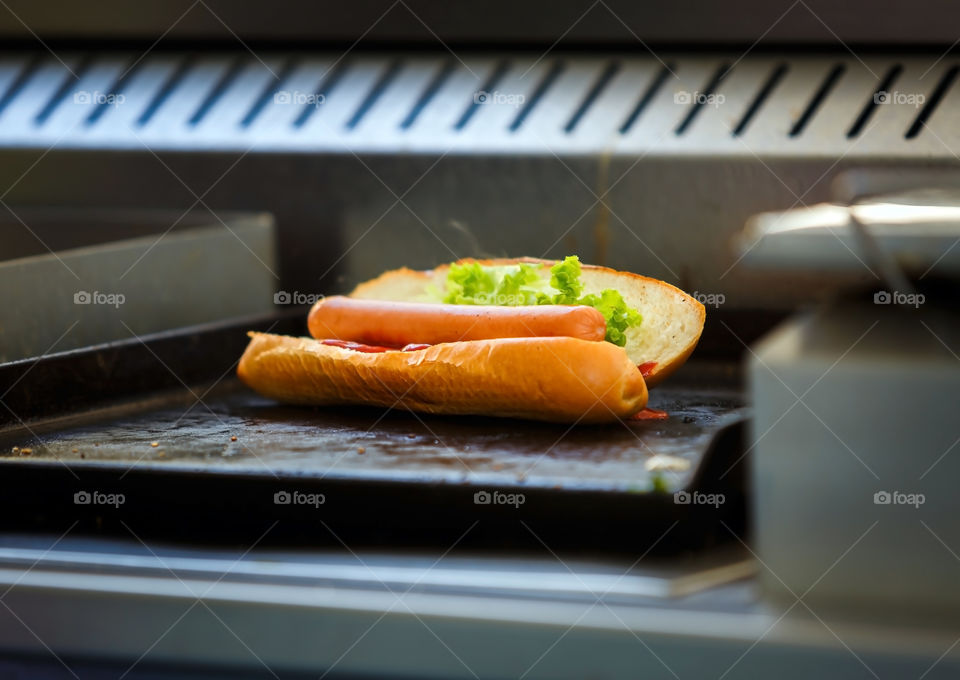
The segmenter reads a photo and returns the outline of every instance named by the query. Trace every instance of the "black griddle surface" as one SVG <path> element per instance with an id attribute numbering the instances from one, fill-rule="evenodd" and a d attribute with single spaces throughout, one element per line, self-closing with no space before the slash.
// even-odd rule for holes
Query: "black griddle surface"
<path id="1" fill-rule="evenodd" d="M 99 467 L 126 473 L 133 469 L 245 474 L 282 478 L 340 479 L 440 483 L 480 483 L 502 487 L 531 487 L 617 491 L 650 491 L 658 475 L 660 490 L 687 488 L 713 436 L 723 427 L 743 418 L 743 401 L 735 391 L 659 388 L 651 394 L 651 407 L 668 411 L 670 417 L 662 421 L 629 421 L 600 425 L 562 425 L 480 417 L 440 417 L 374 408 L 315 408 L 286 406 L 261 397 L 234 381 L 209 392 L 200 403 L 185 391 L 111 410 L 34 424 L 31 431 L 16 427 L 0 435 L 1 463 L 66 464 L 76 468 Z M 31 449 L 28 457 L 14 452 L 14 447 Z"/>
<path id="2" fill-rule="evenodd" d="M 203 543 L 404 547 L 519 549 L 641 553 L 686 550 L 729 539 L 746 528 L 743 424 L 746 413 L 734 362 L 690 362 L 666 384 L 651 391 L 650 407 L 668 411 L 668 420 L 569 426 L 494 418 L 429 416 L 376 408 L 313 408 L 286 406 L 257 396 L 232 377 L 249 329 L 302 335 L 303 309 L 282 314 L 185 329 L 0 366 L 0 480 L 0 530 L 67 532 Z M 94 494 L 122 495 L 123 502 L 115 505 L 76 501 Z M 676 502 L 679 492 L 707 494 L 708 504 Z"/>

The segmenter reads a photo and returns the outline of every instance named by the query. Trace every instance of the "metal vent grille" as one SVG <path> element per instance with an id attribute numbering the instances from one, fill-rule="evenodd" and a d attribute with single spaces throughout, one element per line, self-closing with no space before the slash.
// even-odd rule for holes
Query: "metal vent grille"
<path id="1" fill-rule="evenodd" d="M 951 157 L 960 129 L 955 125 L 957 64 L 918 57 L 869 59 L 789 56 L 751 57 L 735 61 L 721 57 L 675 55 L 663 62 L 652 58 L 553 56 L 540 60 L 524 55 L 466 57 L 461 61 L 450 56 L 367 55 L 338 60 L 336 56 L 273 54 L 259 59 L 252 56 L 162 53 L 145 57 L 112 53 L 105 55 L 74 54 L 60 62 L 42 55 L 7 56 L 0 61 L 0 145 L 26 147 L 83 147 L 234 150 L 487 152 L 657 154 L 692 153 Z"/>

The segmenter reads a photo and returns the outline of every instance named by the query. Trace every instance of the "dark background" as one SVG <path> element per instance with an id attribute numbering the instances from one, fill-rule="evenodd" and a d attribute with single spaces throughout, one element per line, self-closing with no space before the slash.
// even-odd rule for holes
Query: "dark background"
<path id="1" fill-rule="evenodd" d="M 36 34 L 46 40 L 96 36 L 101 40 L 154 41 L 163 33 L 164 41 L 197 39 L 300 42 L 317 46 L 316 42 L 349 44 L 362 38 L 363 43 L 436 43 L 437 39 L 462 45 L 544 45 L 562 39 L 562 45 L 627 45 L 639 50 L 638 38 L 651 45 L 749 45 L 760 40 L 765 45 L 801 44 L 830 46 L 842 42 L 854 46 L 877 44 L 907 46 L 955 44 L 960 5 L 949 0 L 923 0 L 879 3 L 868 0 L 731 0 L 725 2 L 604 0 L 446 2 L 434 0 L 354 0 L 349 3 L 301 0 L 238 2 L 231 0 L 104 0 L 84 4 L 69 0 L 5 0 L 6 11 L 0 11 L 0 37 L 30 40 Z"/>

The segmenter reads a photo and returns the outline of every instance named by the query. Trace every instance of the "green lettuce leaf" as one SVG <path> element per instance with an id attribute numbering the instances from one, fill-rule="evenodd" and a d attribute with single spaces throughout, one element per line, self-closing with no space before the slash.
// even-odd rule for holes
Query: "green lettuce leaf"
<path id="1" fill-rule="evenodd" d="M 641 323 L 641 315 L 637 310 L 627 306 L 620 293 L 614 289 L 604 289 L 600 295 L 586 295 L 576 303 L 594 307 L 602 313 L 606 321 L 606 340 L 619 346 L 626 346 L 626 330 Z"/>
<path id="2" fill-rule="evenodd" d="M 594 307 L 604 315 L 607 327 L 605 340 L 619 346 L 626 345 L 626 331 L 642 322 L 641 313 L 627 305 L 619 292 L 614 289 L 605 289 L 599 294 L 582 295 L 584 286 L 581 280 L 581 264 L 577 256 L 569 256 L 551 268 L 549 282 L 539 274 L 542 266 L 522 263 L 516 265 L 484 267 L 478 263 L 451 264 L 447 278 L 445 293 L 441 294 L 443 303 L 516 306 L 549 304 L 584 305 Z"/>
<path id="3" fill-rule="evenodd" d="M 444 302 L 456 304 L 489 304 L 476 300 L 487 298 L 493 294 L 496 286 L 492 274 L 478 263 L 467 263 L 469 264 L 451 266 L 446 285 L 447 291 Z"/>

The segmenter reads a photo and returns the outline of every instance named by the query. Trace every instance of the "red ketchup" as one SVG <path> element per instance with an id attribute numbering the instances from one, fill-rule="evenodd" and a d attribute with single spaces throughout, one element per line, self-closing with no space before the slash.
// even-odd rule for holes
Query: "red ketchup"
<path id="1" fill-rule="evenodd" d="M 325 339 L 320 342 L 325 345 L 328 345 L 365 353 L 377 353 L 391 351 L 392 348 L 370 345 L 348 341 L 333 339 Z"/>
<path id="2" fill-rule="evenodd" d="M 670 415 L 665 411 L 648 408 L 647 407 L 627 419 L 630 420 L 643 421 L 650 420 L 666 420 Z"/>
<path id="3" fill-rule="evenodd" d="M 644 409 L 630 417 L 629 420 L 643 421 L 648 420 L 664 420 L 668 418 L 668 412 L 649 408 Z M 659 362 L 651 361 L 639 364 L 638 369 L 643 377 L 646 378 L 651 374 Z"/>
<path id="4" fill-rule="evenodd" d="M 379 346 L 335 339 L 325 339 L 319 342 L 324 345 L 335 346 L 354 351 L 366 353 L 379 353 L 391 351 L 414 351 L 424 349 L 432 346 L 428 344 L 409 344 L 402 348 Z"/>
<path id="5" fill-rule="evenodd" d="M 638 368 L 641 374 L 644 378 L 648 377 L 653 371 L 659 362 L 650 361 L 652 362 L 646 362 L 639 365 Z"/>

